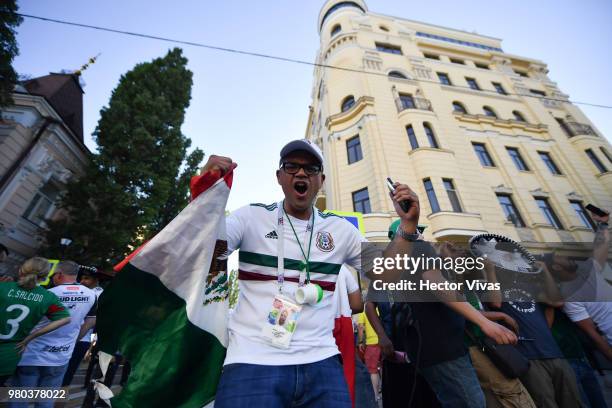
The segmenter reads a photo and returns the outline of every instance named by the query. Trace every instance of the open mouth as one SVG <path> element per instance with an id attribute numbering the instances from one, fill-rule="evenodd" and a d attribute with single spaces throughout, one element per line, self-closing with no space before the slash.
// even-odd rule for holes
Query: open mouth
<path id="1" fill-rule="evenodd" d="M 294 186 L 295 191 L 300 195 L 305 195 L 308 189 L 308 186 L 306 182 L 300 181 L 296 181 L 293 186 Z"/>

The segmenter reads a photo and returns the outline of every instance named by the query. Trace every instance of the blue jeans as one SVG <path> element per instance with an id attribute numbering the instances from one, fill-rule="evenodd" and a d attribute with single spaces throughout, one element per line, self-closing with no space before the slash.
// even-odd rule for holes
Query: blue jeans
<path id="1" fill-rule="evenodd" d="M 12 378 L 12 387 L 40 387 L 57 388 L 61 387 L 62 381 L 67 368 L 68 364 L 61 366 L 18 366 Z M 52 400 L 34 403 L 34 407 L 39 408 L 53 408 L 56 401 Z M 10 403 L 9 408 L 27 407 L 29 403 Z"/>
<path id="2" fill-rule="evenodd" d="M 567 359 L 576 376 L 578 388 L 579 390 L 581 399 L 584 405 L 589 408 L 606 408 L 607 406 L 606 402 L 593 368 L 590 365 L 585 359 Z"/>
<path id="3" fill-rule="evenodd" d="M 215 408 L 253 408 L 257 407 L 270 408 L 351 408 L 351 402 L 339 357 L 334 356 L 318 362 L 300 365 L 270 366 L 238 363 L 226 365 L 223 370 L 218 387 L 215 402 Z"/>
<path id="4" fill-rule="evenodd" d="M 485 398 L 469 356 L 467 354 L 459 358 L 441 363 L 428 367 L 422 368 L 421 373 L 436 395 L 441 406 L 445 408 L 485 408 Z"/>

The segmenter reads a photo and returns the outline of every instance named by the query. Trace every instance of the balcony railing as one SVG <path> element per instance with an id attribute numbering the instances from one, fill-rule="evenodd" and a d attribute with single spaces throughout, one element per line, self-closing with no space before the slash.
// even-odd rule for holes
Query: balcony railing
<path id="1" fill-rule="evenodd" d="M 409 109 L 414 109 L 432 111 L 432 106 L 430 100 L 422 97 L 412 97 L 408 99 L 401 97 L 395 100 L 398 111 L 399 112 Z"/>
<path id="2" fill-rule="evenodd" d="M 590 125 L 580 123 L 576 122 L 565 122 L 563 127 L 569 138 L 582 135 L 587 135 L 598 136 L 597 134 Z"/>

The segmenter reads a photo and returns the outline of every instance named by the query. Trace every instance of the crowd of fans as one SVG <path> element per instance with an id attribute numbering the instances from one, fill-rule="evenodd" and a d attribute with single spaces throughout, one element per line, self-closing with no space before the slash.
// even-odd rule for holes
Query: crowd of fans
<path id="1" fill-rule="evenodd" d="M 16 277 L 6 275 L 0 277 L 0 386 L 57 388 L 70 385 L 76 372 L 86 353 L 92 349 L 92 342 L 95 338 L 94 330 L 96 321 L 97 299 L 102 292 L 98 278 L 98 272 L 95 268 L 80 266 L 76 263 L 68 260 L 60 261 L 52 273 L 49 288 L 45 288 L 40 284 L 49 277 L 52 264 L 46 258 L 34 257 L 25 261 L 19 269 Z M 36 402 L 36 407 L 53 407 L 54 401 Z M 15 403 L 9 406 L 27 406 L 27 403 Z M 8 256 L 8 250 L 2 246 L 0 250 Z"/>
<path id="2" fill-rule="evenodd" d="M 356 407 L 382 406 L 386 408 L 401 407 L 583 407 L 599 408 L 607 406 L 599 377 L 612 361 L 612 268 L 607 260 L 610 243 L 608 217 L 593 216 L 598 226 L 591 256 L 579 262 L 557 253 L 542 255 L 538 262 L 542 296 L 510 301 L 503 300 L 502 292 L 505 288 L 520 289 L 530 282 L 517 275 L 500 276 L 496 267 L 487 262 L 484 279 L 489 282 L 500 282 L 502 290 L 487 294 L 485 302 L 481 292 L 465 292 L 466 302 L 424 301 L 420 302 L 366 301 L 364 312 L 354 316 L 355 346 L 361 359 L 357 361 Z M 0 277 L 0 386 L 31 387 L 52 387 L 69 386 L 85 355 L 92 350 L 98 296 L 102 293 L 95 268 L 84 268 L 71 261 L 60 261 L 52 277 L 52 285 L 48 290 L 39 285 L 49 274 L 50 263 L 45 258 L 33 257 L 22 264 L 16 278 Z M 452 257 L 466 254 L 451 244 L 445 243 L 431 250 L 430 256 Z M 353 311 L 361 309 L 353 304 L 360 302 L 357 283 L 353 282 L 349 289 Z M 507 348 L 503 356 L 493 350 L 496 343 Z M 508 329 L 510 336 L 497 330 L 498 324 Z M 53 407 L 53 401 L 36 405 Z M 3 258 L 8 252 L 5 247 L 0 247 Z"/>
<path id="3" fill-rule="evenodd" d="M 501 283 L 501 290 L 487 293 L 466 290 L 465 300 L 487 320 L 501 324 L 513 331 L 516 337 L 503 346 L 491 340 L 480 322 L 446 301 L 394 302 L 390 292 L 388 302 L 380 302 L 380 295 L 373 301 L 366 301 L 364 313 L 354 317 L 356 344 L 371 378 L 374 394 L 386 407 L 607 407 L 602 387 L 604 370 L 610 369 L 612 346 L 611 328 L 612 322 L 612 268 L 608 260 L 610 245 L 608 217 L 592 216 L 598 224 L 590 257 L 578 260 L 553 252 L 538 257 L 535 266 L 538 271 L 538 292 L 534 292 L 534 278 L 526 274 L 501 271 L 490 262 L 486 263 L 484 281 Z M 436 255 L 443 257 L 467 254 L 450 242 L 437 245 Z M 507 289 L 524 294 L 520 299 L 504 299 Z M 377 405 L 358 400 L 356 406 L 368 407 Z M 445 274 L 445 279 L 450 279 L 459 275 Z M 395 231 L 390 228 L 390 239 Z M 495 348 L 508 352 L 491 351 Z"/>

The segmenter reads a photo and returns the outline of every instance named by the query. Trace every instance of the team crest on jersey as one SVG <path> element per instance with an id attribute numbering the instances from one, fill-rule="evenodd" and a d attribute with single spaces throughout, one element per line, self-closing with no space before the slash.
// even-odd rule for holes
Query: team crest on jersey
<path id="1" fill-rule="evenodd" d="M 332 236 L 329 232 L 323 231 L 318 231 L 316 238 L 316 245 L 318 249 L 324 252 L 330 252 L 335 248 L 334 243 Z"/>
<path id="2" fill-rule="evenodd" d="M 228 251 L 227 241 L 217 240 L 215 247 L 206 281 L 205 291 L 203 304 L 206 305 L 215 302 L 222 302 L 229 298 L 229 290 L 227 265 Z"/>

